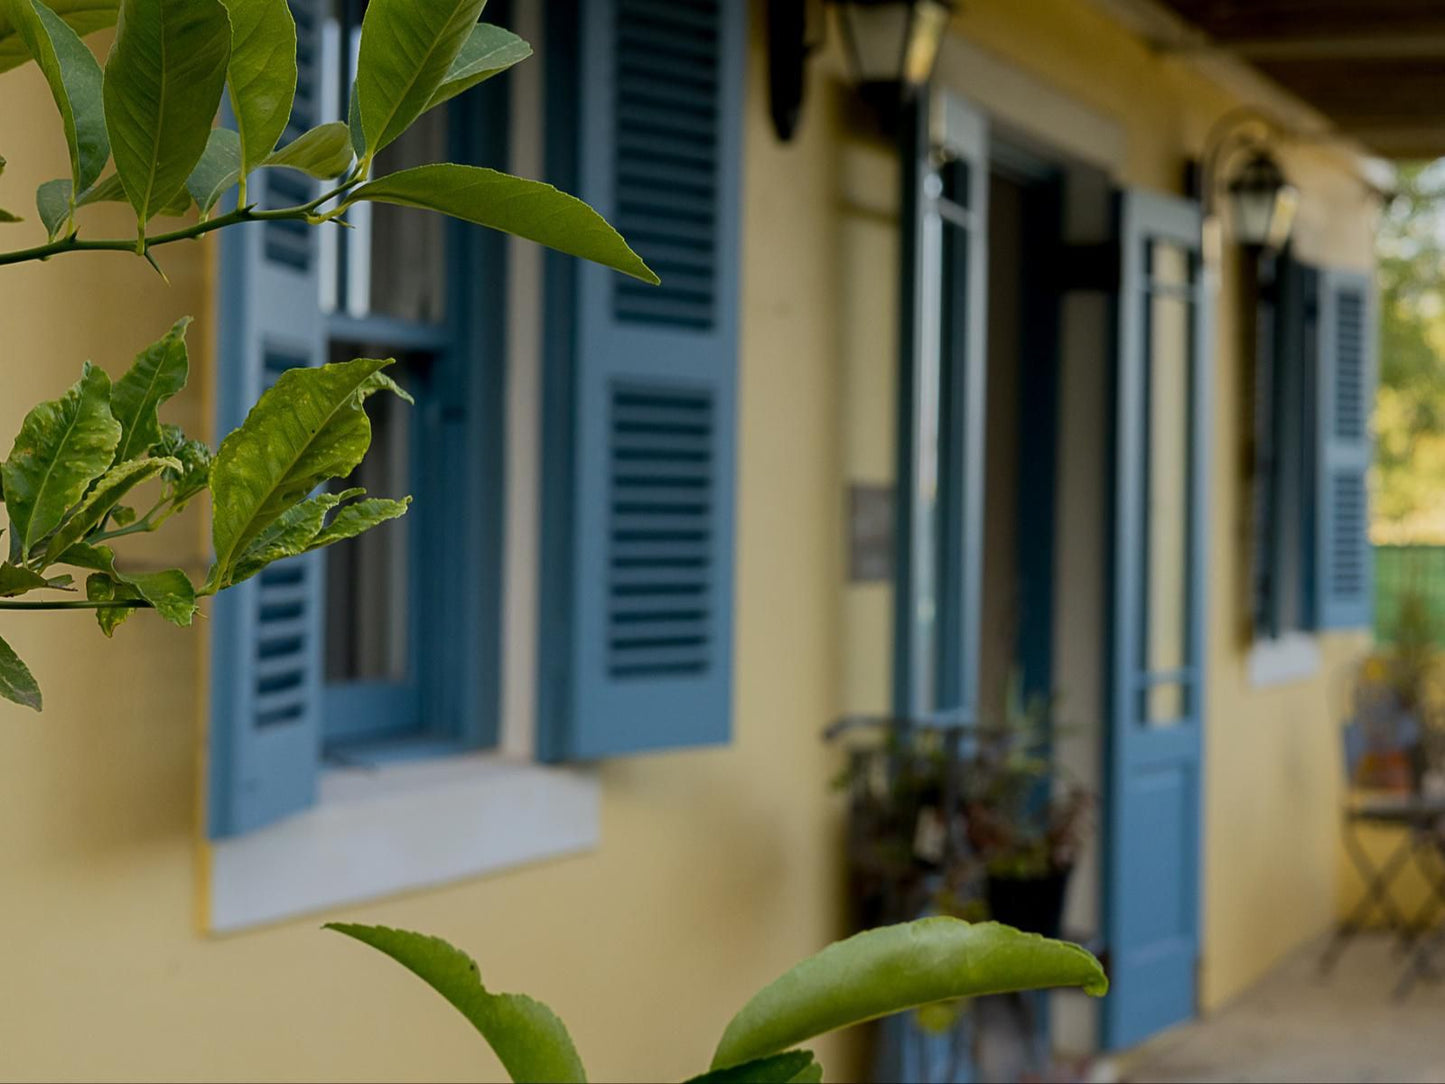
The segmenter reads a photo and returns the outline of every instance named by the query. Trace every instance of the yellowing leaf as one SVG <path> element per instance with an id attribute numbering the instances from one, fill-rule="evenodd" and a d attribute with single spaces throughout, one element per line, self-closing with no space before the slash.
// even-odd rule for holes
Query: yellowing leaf
<path id="1" fill-rule="evenodd" d="M 112 412 L 122 429 L 122 436 L 116 450 L 115 462 L 119 463 L 145 455 L 150 448 L 160 442 L 162 436 L 157 408 L 185 387 L 188 375 L 188 356 L 185 337 L 192 320 L 186 317 L 178 321 L 161 339 L 142 350 L 129 369 L 114 385 L 111 398 Z"/>
<path id="2" fill-rule="evenodd" d="M 10 542 L 12 563 L 22 562 L 59 526 L 66 513 L 78 502 L 90 484 L 108 468 L 122 432 L 110 409 L 110 381 L 105 372 L 86 363 L 82 377 L 61 399 L 40 404 L 26 416 L 10 454 L 0 470 L 12 530 Z"/>
<path id="3" fill-rule="evenodd" d="M 37 683 L 26 665 L 4 640 L 0 638 L 0 697 L 39 712 L 42 708 L 42 695 Z"/>
<path id="4" fill-rule="evenodd" d="M 363 458 L 370 444 L 371 428 L 362 401 L 374 375 L 389 364 L 391 360 L 359 359 L 348 362 L 288 370 L 265 392 L 239 428 L 224 439 L 211 470 L 214 564 L 206 585 L 209 591 L 226 586 L 240 556 L 270 525 L 324 482 L 350 474 Z"/>

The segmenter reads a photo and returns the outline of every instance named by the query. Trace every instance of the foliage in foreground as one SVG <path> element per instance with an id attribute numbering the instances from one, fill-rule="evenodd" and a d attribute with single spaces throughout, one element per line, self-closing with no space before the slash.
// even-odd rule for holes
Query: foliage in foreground
<path id="1" fill-rule="evenodd" d="M 70 174 L 41 184 L 34 201 L 49 241 L 0 254 L 0 267 L 80 251 L 132 251 L 158 269 L 157 249 L 225 227 L 259 221 L 344 224 L 347 210 L 366 200 L 430 210 L 526 238 L 651 282 L 657 278 L 609 225 L 583 202 L 541 183 L 474 166 L 438 162 L 372 178 L 374 157 L 425 113 L 531 55 L 524 40 L 479 20 L 485 0 L 371 0 L 364 17 L 349 119 L 322 124 L 281 147 L 297 88 L 297 30 L 286 0 L 0 0 L 0 73 L 34 60 L 50 89 L 69 150 Z M 9 512 L 8 546 L 0 563 L 0 609 L 92 608 L 107 636 L 137 607 L 153 608 L 169 622 L 189 626 L 201 598 L 252 577 L 271 562 L 342 541 L 406 512 L 407 499 L 371 498 L 357 488 L 329 494 L 318 489 L 351 473 L 368 451 L 371 434 L 364 403 L 376 391 L 406 396 L 384 372 L 389 360 L 363 359 L 285 373 L 216 451 L 159 421 L 157 409 L 186 385 L 188 362 L 182 320 L 113 384 L 104 370 L 89 365 L 65 396 L 32 409 L 0 470 L 0 497 Z M 118 568 L 113 541 L 156 529 L 204 492 L 210 496 L 214 561 L 200 586 L 180 568 L 140 573 Z M 262 208 L 247 200 L 247 178 L 259 169 L 291 169 L 326 183 L 315 199 L 294 207 Z M 137 227 L 134 238 L 82 237 L 79 221 L 85 208 L 104 201 L 129 204 Z M 42 692 L 24 662 L 0 639 L 0 697 L 39 710 Z M 115 43 L 102 67 L 81 36 L 115 25 Z M 194 221 L 168 232 L 150 233 L 153 219 L 186 215 Z M 229 93 L 235 129 L 213 127 L 223 95 Z M 77 575 L 85 575 L 84 599 L 63 600 L 40 592 L 78 592 Z M 0 208 L 0 226 L 21 221 L 21 215 Z M 234 190 L 235 210 L 215 213 Z"/>
<path id="2" fill-rule="evenodd" d="M 802 962 L 757 993 L 726 1025 L 708 1070 L 688 1084 L 787 1084 L 822 1081 L 822 1068 L 800 1044 L 841 1028 L 942 1001 L 1049 987 L 1077 987 L 1094 996 L 1103 996 L 1109 986 L 1097 959 L 1079 946 L 1019 931 L 996 923 L 972 924 L 948 917 L 934 917 L 864 932 L 830 946 Z M 377 949 L 413 972 L 462 1013 L 489 1044 L 515 1083 L 586 1081 L 584 1066 L 562 1021 L 545 1005 L 525 995 L 491 993 L 483 985 L 477 965 L 469 956 L 438 938 L 384 927 L 336 923 L 327 926 Z"/>

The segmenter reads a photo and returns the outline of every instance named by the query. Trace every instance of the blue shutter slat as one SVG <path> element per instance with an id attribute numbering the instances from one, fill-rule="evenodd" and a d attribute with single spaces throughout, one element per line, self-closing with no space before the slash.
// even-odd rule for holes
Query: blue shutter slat
<path id="1" fill-rule="evenodd" d="M 314 800 L 320 748 L 323 567 L 317 554 L 281 563 L 215 599 L 212 624 L 209 832 L 214 838 L 251 831 L 310 805 Z M 325 360 L 315 231 L 292 223 L 267 223 L 226 230 L 222 242 L 222 274 L 219 287 L 220 358 L 217 426 L 224 433 L 240 425 L 251 405 L 288 368 L 321 364 Z M 319 123 L 322 0 L 289 0 L 298 28 L 299 87 L 285 140 Z M 314 194 L 314 182 L 288 171 L 267 170 L 252 178 L 256 197 L 263 206 L 276 207 L 307 201 Z"/>
<path id="2" fill-rule="evenodd" d="M 553 124 L 573 124 L 566 151 L 552 154 L 553 178 L 599 208 L 663 278 L 660 288 L 553 256 L 548 373 L 542 676 L 539 748 L 548 760 L 580 759 L 724 742 L 730 735 L 731 697 L 740 153 L 745 6 L 722 0 L 587 0 L 554 14 L 549 54 L 562 62 L 576 49 L 575 84 L 551 87 Z M 580 39 L 566 38 L 570 26 L 580 26 Z"/>
<path id="3" fill-rule="evenodd" d="M 1316 531 L 1315 587 L 1318 624 L 1323 628 L 1361 628 L 1372 621 L 1373 594 L 1367 477 L 1372 454 L 1369 420 L 1375 381 L 1375 341 L 1372 282 L 1367 275 L 1327 269 L 1319 274 L 1319 352 L 1317 430 L 1316 504 L 1319 516 Z"/>

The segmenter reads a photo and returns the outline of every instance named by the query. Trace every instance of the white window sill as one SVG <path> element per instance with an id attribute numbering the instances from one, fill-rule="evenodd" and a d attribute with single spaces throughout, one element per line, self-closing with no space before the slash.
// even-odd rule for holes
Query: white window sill
<path id="1" fill-rule="evenodd" d="M 1321 655 L 1317 637 L 1306 633 L 1294 632 L 1285 634 L 1275 639 L 1255 642 L 1250 649 L 1247 662 L 1250 686 L 1258 688 L 1276 686 L 1306 680 L 1319 673 L 1321 666 Z"/>
<path id="2" fill-rule="evenodd" d="M 593 850 L 599 839 L 600 788 L 594 772 L 508 762 L 494 755 L 471 755 L 441 760 L 403 763 L 376 768 L 340 768 L 323 772 L 317 806 L 262 831 L 210 843 L 208 930 L 220 934 L 409 890 L 439 885 L 528 863 Z"/>

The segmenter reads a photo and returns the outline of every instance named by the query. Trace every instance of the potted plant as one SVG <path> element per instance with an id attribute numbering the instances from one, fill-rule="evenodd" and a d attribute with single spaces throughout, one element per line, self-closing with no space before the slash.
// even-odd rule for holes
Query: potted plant
<path id="1" fill-rule="evenodd" d="M 984 897 L 992 918 L 1017 928 L 1056 937 L 1060 929 L 1067 887 L 1088 830 L 1094 802 L 1090 790 L 1064 776 L 1048 754 L 1052 737 L 1055 697 L 1039 695 L 1026 699 L 1017 677 L 1011 683 L 1002 717 L 979 727 L 975 749 L 966 766 L 963 814 L 970 848 L 984 868 Z"/>

